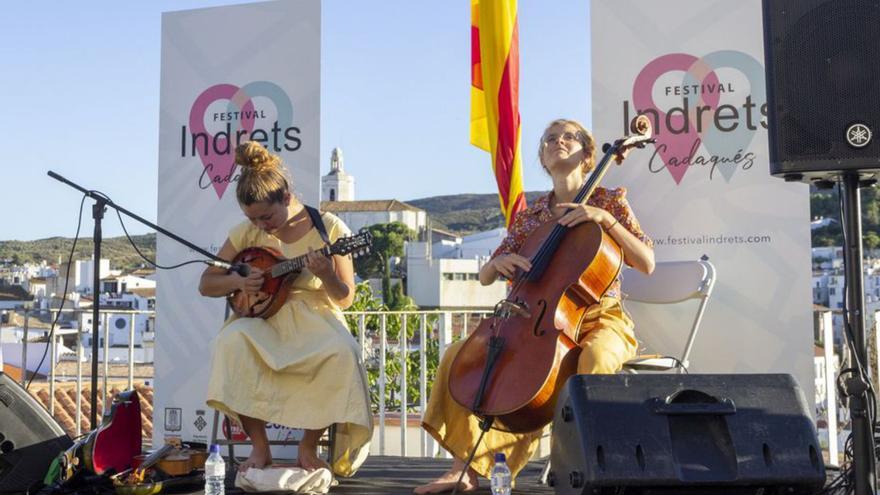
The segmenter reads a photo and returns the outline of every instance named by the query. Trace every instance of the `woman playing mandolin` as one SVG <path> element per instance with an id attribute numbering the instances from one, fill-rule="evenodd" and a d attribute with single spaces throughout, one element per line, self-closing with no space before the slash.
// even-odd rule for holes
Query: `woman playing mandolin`
<path id="1" fill-rule="evenodd" d="M 242 168 L 235 195 L 247 220 L 232 228 L 218 255 L 225 260 L 232 260 L 239 251 L 254 246 L 272 248 L 288 259 L 305 255 L 305 268 L 294 280 L 286 301 L 277 312 L 267 319 L 234 316 L 227 321 L 215 339 L 207 399 L 208 405 L 239 421 L 253 444 L 252 454 L 241 466 L 241 470 L 264 467 L 272 463 L 266 428 L 267 422 L 306 430 L 298 451 L 298 464 L 306 470 L 329 466 L 317 456 L 317 442 L 328 425 L 336 423 L 335 454 L 331 469 L 341 476 L 351 476 L 367 455 L 372 426 L 366 377 L 360 358 L 360 348 L 349 332 L 341 311 L 351 305 L 355 294 L 351 256 L 333 256 L 328 258 L 317 252 L 325 244 L 304 206 L 292 196 L 285 168 L 278 157 L 252 140 L 237 147 L 234 160 Z M 222 297 L 236 291 L 256 295 L 264 284 L 264 273 L 253 267 L 247 277 L 210 266 L 202 274 L 199 289 L 203 296 Z M 351 232 L 344 223 L 331 213 L 321 215 L 330 243 Z"/>
<path id="2" fill-rule="evenodd" d="M 492 284 L 499 276 L 512 280 L 518 271 L 527 273 L 532 267 L 529 259 L 517 253 L 523 245 L 525 239 L 540 226 L 552 221 L 569 228 L 585 222 L 594 222 L 600 225 L 620 247 L 628 264 L 645 273 L 652 273 L 654 265 L 653 243 L 642 230 L 627 202 L 623 188 L 613 190 L 597 187 L 584 205 L 573 202 L 587 175 L 595 168 L 595 143 L 589 132 L 578 122 L 570 120 L 555 120 L 545 129 L 539 148 L 539 160 L 552 179 L 553 190 L 516 216 L 504 240 L 478 274 L 483 285 Z M 493 465 L 493 453 L 503 452 L 514 476 L 523 468 L 534 452 L 541 435 L 541 430 L 530 433 L 514 433 L 492 429 L 484 437 L 480 445 L 475 446 L 480 433 L 479 418 L 453 400 L 449 390 L 449 378 L 453 361 L 464 343 L 463 339 L 448 347 L 440 363 L 422 425 L 454 458 L 452 468 L 433 482 L 414 489 L 419 494 L 452 491 L 465 468 L 465 461 L 473 449 L 477 448 L 472 464 L 465 473 L 458 491 L 472 491 L 478 487 L 478 475 L 488 476 Z M 576 344 L 581 348 L 576 371 L 583 374 L 609 374 L 618 371 L 623 363 L 635 355 L 636 341 L 633 331 L 633 323 L 624 310 L 620 298 L 620 281 L 616 279 L 601 299 L 586 310 Z"/>

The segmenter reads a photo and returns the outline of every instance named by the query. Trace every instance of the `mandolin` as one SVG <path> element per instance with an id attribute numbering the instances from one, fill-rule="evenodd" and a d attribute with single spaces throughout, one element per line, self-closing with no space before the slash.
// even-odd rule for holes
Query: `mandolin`
<path id="1" fill-rule="evenodd" d="M 306 264 L 306 255 L 288 259 L 283 257 L 277 250 L 267 247 L 250 247 L 239 252 L 232 261 L 233 266 L 240 266 L 257 268 L 263 271 L 263 284 L 257 293 L 247 293 L 237 290 L 226 297 L 231 308 L 238 316 L 268 318 L 274 315 L 285 303 L 293 283 Z M 372 242 L 372 235 L 365 231 L 355 235 L 339 238 L 336 242 L 317 251 L 325 256 L 353 254 L 357 256 L 368 252 Z"/>

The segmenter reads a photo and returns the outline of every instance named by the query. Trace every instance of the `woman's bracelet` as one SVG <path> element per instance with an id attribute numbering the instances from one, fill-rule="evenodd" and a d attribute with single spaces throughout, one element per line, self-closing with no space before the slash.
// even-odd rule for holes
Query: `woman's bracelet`
<path id="1" fill-rule="evenodd" d="M 605 232 L 610 232 L 611 229 L 619 223 L 618 219 L 615 218 L 615 221 L 610 226 L 605 229 L 607 231 Z"/>

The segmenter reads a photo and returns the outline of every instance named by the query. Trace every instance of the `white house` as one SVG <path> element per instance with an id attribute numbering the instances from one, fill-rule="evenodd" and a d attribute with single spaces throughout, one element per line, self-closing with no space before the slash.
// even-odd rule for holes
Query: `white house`
<path id="1" fill-rule="evenodd" d="M 110 276 L 102 278 L 100 286 L 102 293 L 116 294 L 129 292 L 133 289 L 156 289 L 156 281 L 130 274 L 127 275 L 122 275 Z"/>
<path id="2" fill-rule="evenodd" d="M 491 308 L 507 294 L 507 284 L 500 280 L 488 286 L 481 285 L 478 278 L 479 271 L 504 236 L 504 229 L 495 229 L 491 231 L 478 233 L 451 241 L 444 240 L 431 244 L 424 242 L 408 242 L 406 250 L 407 276 L 407 293 L 420 307 L 469 308 Z"/>
<path id="3" fill-rule="evenodd" d="M 75 260 L 69 272 L 69 278 L 67 283 L 68 291 L 73 291 L 83 294 L 91 294 L 92 292 L 95 264 L 93 260 Z M 52 293 L 59 295 L 63 292 L 65 284 L 65 276 L 68 272 L 68 268 L 67 263 L 62 263 L 58 271 L 58 275 L 53 284 L 49 284 L 48 290 Z M 108 259 L 101 259 L 97 266 L 100 271 L 101 278 L 120 274 L 118 270 L 114 271 L 110 269 L 110 263 Z"/>
<path id="4" fill-rule="evenodd" d="M 831 218 L 819 217 L 815 217 L 811 222 L 811 230 L 815 230 L 821 228 L 827 227 L 833 224 L 840 223 L 835 219 Z"/>

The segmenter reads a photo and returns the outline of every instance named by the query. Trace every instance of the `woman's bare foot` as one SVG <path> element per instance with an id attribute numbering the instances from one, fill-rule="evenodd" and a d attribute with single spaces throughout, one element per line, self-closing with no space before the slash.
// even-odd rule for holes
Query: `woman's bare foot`
<path id="1" fill-rule="evenodd" d="M 272 462 L 271 452 L 268 448 L 264 449 L 259 449 L 254 447 L 249 457 L 239 465 L 239 472 L 243 473 L 252 468 L 261 469 L 271 464 Z"/>
<path id="2" fill-rule="evenodd" d="M 308 471 L 311 471 L 323 468 L 330 470 L 331 468 L 329 464 L 317 455 L 317 450 L 301 444 L 299 448 L 297 463 L 298 466 Z"/>
<path id="3" fill-rule="evenodd" d="M 323 434 L 325 428 L 319 429 L 306 429 L 298 447 L 298 454 L 297 465 L 309 471 L 325 468 L 332 471 L 331 466 L 317 455 L 317 448 L 319 440 Z"/>
<path id="4" fill-rule="evenodd" d="M 265 421 L 243 415 L 239 415 L 239 419 L 246 434 L 250 437 L 252 444 L 252 450 L 250 455 L 239 467 L 239 472 L 243 473 L 251 468 L 261 469 L 272 463 L 272 459 L 270 446 L 266 431 L 266 423 Z"/>
<path id="5" fill-rule="evenodd" d="M 450 492 L 455 488 L 459 478 L 464 468 L 464 463 L 455 458 L 452 468 L 432 482 L 415 488 L 413 492 L 417 495 Z M 473 469 L 469 468 L 458 486 L 458 493 L 475 491 L 479 486 L 479 476 Z"/>

